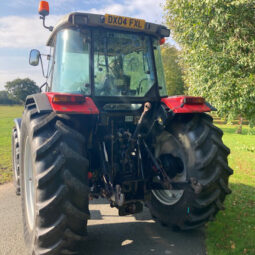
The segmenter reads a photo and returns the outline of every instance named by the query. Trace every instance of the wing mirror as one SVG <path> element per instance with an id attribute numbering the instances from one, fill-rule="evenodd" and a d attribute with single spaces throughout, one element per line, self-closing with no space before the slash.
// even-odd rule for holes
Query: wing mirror
<path id="1" fill-rule="evenodd" d="M 29 64 L 33 66 L 38 66 L 40 59 L 41 55 L 39 50 L 34 49 L 30 51 Z"/>
<path id="2" fill-rule="evenodd" d="M 49 55 L 41 54 L 39 50 L 34 49 L 30 51 L 29 62 L 30 65 L 34 66 L 38 66 L 40 61 L 41 65 L 42 71 L 43 76 L 47 79 L 49 74 L 49 68 L 48 66 L 48 70 L 46 74 L 45 75 L 44 68 L 42 58 L 42 56 L 46 56 L 48 61 L 50 61 L 51 57 L 51 55 Z M 49 63 L 48 64 L 49 66 Z"/>

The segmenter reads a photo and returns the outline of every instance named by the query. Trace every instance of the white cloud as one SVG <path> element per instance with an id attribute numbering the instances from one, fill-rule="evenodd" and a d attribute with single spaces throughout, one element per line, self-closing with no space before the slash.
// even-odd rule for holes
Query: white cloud
<path id="1" fill-rule="evenodd" d="M 11 7 L 21 8 L 20 7 L 30 6 L 35 4 L 35 0 L 14 0 L 16 1 L 12 1 L 7 4 Z M 53 1 L 48 1 L 50 6 L 50 7 L 54 7 L 58 6 L 56 7 L 66 4 L 71 4 L 76 1 L 74 0 L 51 0 Z M 39 2 L 40 2 L 39 0 L 36 2 L 38 2 L 38 6 L 39 6 Z"/>
<path id="2" fill-rule="evenodd" d="M 18 8 L 28 6 L 33 4 L 33 0 L 25 0 L 27 1 L 21 0 L 17 0 L 13 1 L 10 1 L 7 3 L 9 7 L 16 8 Z"/>
<path id="3" fill-rule="evenodd" d="M 113 3 L 106 6 L 104 8 L 98 9 L 93 8 L 89 10 L 89 12 L 93 13 L 98 13 L 103 14 L 108 13 L 122 15 L 127 16 L 131 16 L 147 20 L 147 21 L 152 22 L 162 23 L 163 21 L 163 10 L 161 6 L 163 2 L 163 0 L 128 0 L 130 1 L 125 0 L 122 4 L 119 4 Z"/>
<path id="4" fill-rule="evenodd" d="M 13 71 L 14 70 L 4 71 L 0 70 L 0 91 L 5 89 L 4 87 L 7 81 L 11 81 L 18 78 L 24 79 L 22 78 L 29 78 L 36 82 L 38 86 L 42 85 L 45 81 L 45 80 L 39 71 L 37 72 L 33 71 L 27 72 L 24 70 L 23 70 L 19 72 Z"/>
<path id="5" fill-rule="evenodd" d="M 93 5 L 91 4 L 98 4 L 96 5 L 101 4 L 101 5 L 104 4 L 105 5 L 114 3 L 114 0 L 104 0 L 103 4 L 102 1 L 103 0 L 83 0 L 83 3 L 87 5 L 89 4 Z"/>
<path id="6" fill-rule="evenodd" d="M 50 32 L 42 27 L 42 22 L 37 15 L 27 17 L 13 16 L 8 16 L 0 17 L 0 48 L 29 48 L 40 47 L 45 44 L 50 34 Z M 104 14 L 107 13 L 117 14 L 127 16 L 131 16 L 145 19 L 148 21 L 162 23 L 163 19 L 162 20 L 163 12 L 160 6 L 160 0 L 156 5 L 154 0 L 146 0 L 148 1 L 140 0 L 126 0 L 121 4 L 111 3 L 111 0 L 108 0 L 106 7 L 100 9 L 96 9 L 84 10 L 85 12 L 98 13 Z M 52 15 L 47 18 L 46 23 L 49 25 L 55 25 L 61 16 L 56 16 Z M 75 0 L 59 0 L 54 2 L 56 6 L 65 3 L 69 3 Z"/>
<path id="7" fill-rule="evenodd" d="M 74 0 L 56 0 L 49 2 L 49 4 L 51 9 L 52 9 L 55 7 L 59 7 L 65 5 L 70 5 L 76 1 Z M 51 8 L 52 6 L 53 8 Z"/>
<path id="8" fill-rule="evenodd" d="M 15 16 L 6 16 L 0 18 L 0 48 L 28 48 L 39 47 L 46 44 L 47 39 L 51 33 L 49 31 L 43 28 L 41 19 L 40 21 L 38 16 L 23 17 Z M 59 17 L 57 16 L 52 16 L 46 20 L 47 24 L 55 24 Z"/>
<path id="9" fill-rule="evenodd" d="M 8 16 L 0 17 L 0 48 L 5 48 L 9 52 L 12 48 L 17 49 L 23 49 L 38 48 L 45 52 L 45 45 L 50 33 L 48 30 L 44 29 L 38 15 L 37 15 L 23 17 L 19 16 Z M 103 1 L 99 0 L 84 0 L 84 3 L 91 3 L 91 5 L 100 4 L 104 7 L 99 9 L 92 8 L 88 10 L 83 10 L 84 12 L 99 13 L 104 14 L 109 13 L 140 18 L 150 22 L 163 23 L 163 10 L 159 4 L 165 0 L 123 0 L 123 3 L 117 3 L 113 0 L 107 0 Z M 34 80 L 39 84 L 43 83 L 44 80 L 41 74 L 40 68 L 33 68 L 28 65 L 28 55 L 26 59 L 22 59 L 14 56 L 10 64 L 4 66 L 4 61 L 11 61 L 8 59 L 4 60 L 1 56 L 0 63 L 0 89 L 3 89 L 4 82 L 14 79 L 18 77 L 23 78 L 28 77 Z M 53 8 L 58 7 L 67 6 L 72 4 L 75 0 L 54 0 L 49 2 Z M 51 15 L 46 20 L 46 25 L 55 25 L 61 16 Z M 23 1 L 19 0 L 15 0 L 19 5 L 30 4 L 32 0 Z"/>
<path id="10" fill-rule="evenodd" d="M 13 80 L 17 78 L 29 78 L 33 80 L 40 86 L 45 80 L 42 75 L 41 68 L 39 67 L 33 67 L 29 65 L 28 60 L 29 59 L 28 52 L 30 51 L 27 51 L 27 56 L 5 56 L 0 58 L 0 90 L 3 90 L 5 85 L 7 81 L 9 81 Z"/>

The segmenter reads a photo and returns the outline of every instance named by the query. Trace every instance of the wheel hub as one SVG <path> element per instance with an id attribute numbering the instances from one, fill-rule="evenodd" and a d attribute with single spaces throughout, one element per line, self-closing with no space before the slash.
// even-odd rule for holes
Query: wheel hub
<path id="1" fill-rule="evenodd" d="M 184 192 L 184 190 L 152 190 L 153 195 L 163 204 L 166 205 L 173 205 L 179 201 L 182 196 Z"/>
<path id="2" fill-rule="evenodd" d="M 163 167 L 166 171 L 168 176 L 173 180 L 177 182 L 185 181 L 186 177 L 186 169 L 183 158 L 183 155 L 180 143 L 173 136 L 167 132 L 162 132 L 162 134 L 158 137 L 156 146 L 155 151 L 155 155 L 159 160 Z M 179 190 L 152 190 L 152 193 L 159 202 L 165 205 L 173 205 L 177 203 L 181 198 L 185 190 L 181 189 Z"/>

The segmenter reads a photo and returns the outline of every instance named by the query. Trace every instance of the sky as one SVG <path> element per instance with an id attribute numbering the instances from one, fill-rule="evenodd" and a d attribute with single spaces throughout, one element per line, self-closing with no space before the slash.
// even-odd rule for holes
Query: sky
<path id="1" fill-rule="evenodd" d="M 40 66 L 36 67 L 29 66 L 28 60 L 30 49 L 39 49 L 42 54 L 48 54 L 49 50 L 45 45 L 50 32 L 42 27 L 42 22 L 39 18 L 38 10 L 39 0 L 9 0 L 5 1 L 1 1 L 0 14 L 0 90 L 3 90 L 6 82 L 19 78 L 29 78 L 35 81 L 39 87 L 45 80 L 42 75 Z M 164 15 L 162 6 L 165 0 L 49 0 L 50 10 L 50 14 L 47 18 L 46 25 L 50 25 L 54 26 L 61 17 L 70 12 L 78 11 L 102 14 L 108 13 L 145 19 L 146 21 L 164 24 L 163 14 Z"/>

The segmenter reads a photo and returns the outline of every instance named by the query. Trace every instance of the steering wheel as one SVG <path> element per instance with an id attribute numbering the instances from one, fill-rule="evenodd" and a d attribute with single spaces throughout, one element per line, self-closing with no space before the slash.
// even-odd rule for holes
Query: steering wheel
<path id="1" fill-rule="evenodd" d="M 146 78 L 141 79 L 139 82 L 137 90 L 137 94 L 139 95 L 142 91 L 142 84 L 144 81 L 148 81 L 149 80 L 146 76 Z"/>

